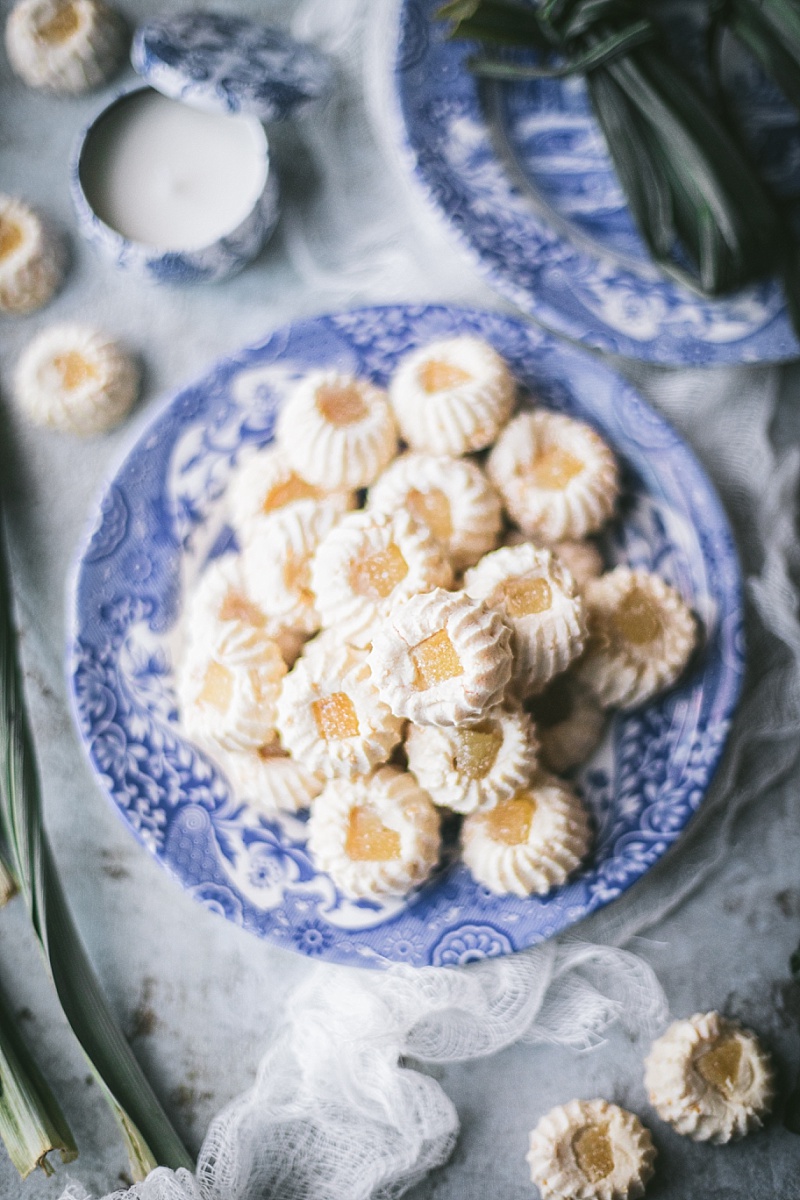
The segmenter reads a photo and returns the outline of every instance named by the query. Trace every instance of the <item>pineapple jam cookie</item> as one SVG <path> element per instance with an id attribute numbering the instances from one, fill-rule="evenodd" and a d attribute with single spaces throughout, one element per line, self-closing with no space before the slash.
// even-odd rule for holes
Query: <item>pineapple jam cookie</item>
<path id="1" fill-rule="evenodd" d="M 522 897 L 534 894 L 543 895 L 565 882 L 586 855 L 591 839 L 588 815 L 582 801 L 566 782 L 542 773 L 536 776 L 524 787 L 488 810 L 475 812 L 465 818 L 462 828 L 463 860 L 476 880 L 498 895 L 511 894 Z"/>
<path id="2" fill-rule="evenodd" d="M 305 636 L 264 613 L 247 595 L 239 555 L 229 554 L 212 561 L 207 565 L 189 597 L 184 628 L 185 636 L 189 642 L 201 643 L 217 636 L 220 626 L 236 626 L 242 631 L 252 628 L 262 631 L 265 636 L 276 642 L 287 665 L 291 667 L 301 651 Z"/>
<path id="3" fill-rule="evenodd" d="M 559 775 L 569 772 L 581 765 L 588 759 L 601 740 L 606 725 L 606 715 L 593 692 L 568 672 L 554 679 L 543 691 L 525 702 L 525 708 L 531 715 L 535 723 L 540 746 L 540 757 L 545 767 Z"/>
<path id="4" fill-rule="evenodd" d="M 740 1138 L 760 1126 L 771 1108 L 774 1095 L 774 1075 L 770 1059 L 754 1034 L 734 1020 L 727 1019 L 713 1011 L 674 1022 L 653 1045 L 645 1064 L 645 1081 L 650 1101 L 660 1116 L 678 1132 L 695 1140 L 722 1144 Z"/>
<path id="5" fill-rule="evenodd" d="M 403 895 L 428 877 L 438 861 L 440 845 L 439 816 L 428 795 L 421 789 L 412 775 L 392 767 L 383 767 L 370 776 L 350 780 L 336 779 L 330 781 L 314 804 L 308 824 L 308 848 L 317 867 L 328 874 L 342 893 L 353 899 Z"/>
<path id="6" fill-rule="evenodd" d="M 509 417 L 515 401 L 515 381 L 504 361 L 488 343 L 477 337 L 460 336 L 431 343 L 412 352 L 402 359 L 391 380 L 389 393 L 402 436 L 412 449 L 439 455 L 457 456 L 489 446 Z"/>
<path id="7" fill-rule="evenodd" d="M 35 424 L 80 436 L 91 436 L 109 431 L 123 420 L 136 401 L 140 380 L 139 371 L 133 359 L 113 340 L 103 333 L 85 326 L 70 323 L 47 327 L 26 347 L 17 365 L 14 377 L 14 390 L 18 407 Z"/>
<path id="8" fill-rule="evenodd" d="M 397 716 L 407 717 L 417 724 L 457 726 L 478 724 L 502 699 L 512 671 L 511 632 L 499 615 L 465 594 L 436 589 L 399 604 L 375 630 L 369 660 L 373 678 L 383 700 Z"/>
<path id="9" fill-rule="evenodd" d="M 277 644 L 256 628 L 233 625 L 223 626 L 215 639 L 189 645 L 178 675 L 178 697 L 181 722 L 189 737 L 206 747 L 239 750 L 258 748 L 276 739 L 277 704 L 281 681 L 287 669 Z"/>
<path id="10" fill-rule="evenodd" d="M 333 508 L 292 505 L 276 512 L 269 520 L 252 525 L 247 532 L 241 554 L 242 574 L 248 594 L 257 606 L 275 620 L 303 634 L 312 634 L 320 627 L 320 618 L 311 579 L 312 563 L 318 548 L 338 519 L 338 514 Z"/>
<path id="11" fill-rule="evenodd" d="M 6 23 L 5 40 L 9 61 L 14 71 L 28 86 L 61 94 L 79 94 L 96 87 L 110 77 L 120 64 L 126 50 L 126 27 L 120 15 L 100 0 L 21 0 L 13 8 Z"/>
<path id="12" fill-rule="evenodd" d="M 310 645 L 284 680 L 278 704 L 278 726 L 284 746 L 310 770 L 329 778 L 338 775 L 350 778 L 368 773 L 375 767 L 387 761 L 402 735 L 403 723 L 380 698 L 372 680 L 366 653 L 340 643 L 335 636 L 325 636 Z"/>
<path id="13" fill-rule="evenodd" d="M 464 814 L 491 807 L 513 795 L 530 781 L 538 765 L 536 732 L 530 718 L 521 710 L 507 710 L 496 706 L 480 725 L 465 727 L 410 726 L 405 743 L 409 769 L 437 805 Z"/>
<path id="14" fill-rule="evenodd" d="M 487 461 L 487 473 L 501 495 L 510 515 L 526 534 L 549 544 L 567 540 L 579 540 L 600 529 L 612 514 L 619 490 L 618 468 L 612 451 L 588 425 L 557 413 L 537 411 L 521 413 L 502 432 Z"/>
<path id="15" fill-rule="evenodd" d="M 289 463 L 284 452 L 273 445 L 254 453 L 239 469 L 233 479 L 227 496 L 228 510 L 232 524 L 246 536 L 252 524 L 295 504 L 331 505 L 338 514 L 343 514 L 356 506 L 356 494 L 352 490 L 340 489 L 331 491 L 308 483 L 298 475 Z"/>
<path id="16" fill-rule="evenodd" d="M 530 1136 L 530 1148 L 527 1156 L 532 1180 L 539 1188 L 542 1200 L 634 1200 L 644 1195 L 645 1186 L 653 1174 L 656 1151 L 649 1131 L 634 1114 L 601 1099 L 585 1101 L 575 1100 L 553 1109 L 542 1118 Z"/>
<path id="17" fill-rule="evenodd" d="M 0 193 L 0 313 L 13 314 L 26 314 L 43 307 L 52 297 L 62 282 L 64 266 L 64 253 L 62 243 L 35 211 L 19 199 Z"/>
<path id="18" fill-rule="evenodd" d="M 278 445 L 297 474 L 309 483 L 329 490 L 365 488 L 375 480 L 397 451 L 397 435 L 394 417 L 386 393 L 366 380 L 331 370 L 318 370 L 308 374 L 297 383 L 288 396 L 279 414 L 276 433 Z"/>
<path id="19" fill-rule="evenodd" d="M 549 549 L 569 571 L 575 581 L 578 590 L 582 591 L 589 579 L 599 577 L 605 569 L 602 555 L 594 542 L 588 539 L 577 541 L 563 541 L 548 545 L 542 542 L 533 542 L 537 546 Z M 506 546 L 517 546 L 531 540 L 521 530 L 513 529 L 507 533 L 503 543 Z"/>
<path id="20" fill-rule="evenodd" d="M 498 495 L 478 465 L 468 460 L 411 452 L 402 456 L 389 466 L 369 490 L 368 507 L 372 510 L 391 513 L 404 509 L 428 528 L 457 572 L 463 571 L 496 546 L 502 523 L 502 510 Z"/>
<path id="21" fill-rule="evenodd" d="M 469 596 L 482 601 L 491 609 L 498 612 L 512 631 L 512 647 L 514 654 L 512 688 L 523 697 L 540 690 L 555 675 L 566 669 L 583 651 L 587 637 L 583 603 L 570 573 L 549 550 L 539 549 L 529 542 L 513 547 L 503 547 L 487 555 L 464 575 L 464 590 Z"/>
<path id="22" fill-rule="evenodd" d="M 416 594 L 452 584 L 452 570 L 441 549 L 427 528 L 402 509 L 391 515 L 361 510 L 344 517 L 331 531 L 319 547 L 312 566 L 312 584 L 323 627 L 335 630 L 341 639 L 359 647 L 369 647 L 376 622 L 387 615 L 393 606 Z"/>
<path id="23" fill-rule="evenodd" d="M 608 707 L 633 708 L 672 685 L 682 673 L 696 644 L 696 623 L 691 611 L 678 592 L 657 575 L 638 569 L 620 567 L 588 583 L 584 593 L 589 637 L 585 654 L 576 667 L 577 674 L 596 694 L 601 704 Z"/>
<path id="24" fill-rule="evenodd" d="M 220 761 L 238 795 L 267 817 L 281 812 L 294 813 L 309 808 L 324 786 L 324 778 L 308 770 L 288 754 L 277 742 L 273 741 L 255 749 L 223 752 Z"/>

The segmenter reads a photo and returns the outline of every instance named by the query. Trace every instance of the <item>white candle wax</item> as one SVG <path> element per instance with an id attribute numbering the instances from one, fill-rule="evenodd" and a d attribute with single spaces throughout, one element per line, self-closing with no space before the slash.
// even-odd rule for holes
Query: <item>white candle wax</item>
<path id="1" fill-rule="evenodd" d="M 122 99 L 101 118 L 86 140 L 80 163 L 81 184 L 91 206 L 104 223 L 128 239 L 165 251 L 188 251 L 207 247 L 235 230 L 248 215 L 264 189 L 268 167 L 265 132 L 256 119 L 246 115 L 211 114 L 167 98 L 152 90 L 142 90 Z"/>

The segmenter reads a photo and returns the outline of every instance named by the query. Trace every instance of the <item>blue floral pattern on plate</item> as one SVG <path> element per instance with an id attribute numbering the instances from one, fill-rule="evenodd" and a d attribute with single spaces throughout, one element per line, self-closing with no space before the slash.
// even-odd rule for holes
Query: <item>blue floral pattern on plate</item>
<path id="1" fill-rule="evenodd" d="M 202 903 L 258 935 L 305 954 L 368 967 L 399 961 L 420 965 L 451 965 L 519 950 L 559 932 L 618 896 L 656 862 L 677 837 L 702 800 L 722 751 L 741 684 L 743 661 L 740 574 L 728 524 L 713 489 L 690 450 L 619 376 L 529 324 L 503 316 L 439 306 L 368 308 L 294 323 L 220 364 L 169 401 L 144 428 L 101 500 L 76 571 L 70 670 L 75 714 L 84 743 L 100 782 L 137 838 Z M 657 569 L 687 596 L 703 624 L 704 641 L 682 685 L 637 713 L 616 716 L 604 743 L 580 777 L 580 788 L 592 812 L 598 835 L 588 863 L 567 885 L 542 898 L 499 898 L 476 884 L 461 863 L 444 861 L 437 876 L 409 897 L 386 904 L 346 901 L 306 855 L 304 816 L 268 820 L 236 798 L 216 764 L 184 739 L 177 720 L 172 674 L 180 651 L 182 599 L 208 558 L 229 539 L 221 500 L 244 449 L 271 441 L 276 411 L 289 384 L 309 369 L 324 366 L 355 372 L 384 385 L 400 357 L 423 343 L 458 333 L 477 333 L 495 344 L 525 389 L 550 407 L 586 419 L 615 447 L 624 469 L 625 497 L 621 519 L 606 538 L 607 557 Z"/>
<path id="2" fill-rule="evenodd" d="M 136 29 L 130 57 L 137 73 L 163 94 L 203 109 L 233 113 L 247 112 L 265 121 L 281 120 L 300 111 L 304 106 L 327 95 L 333 84 L 333 71 L 329 58 L 313 47 L 300 43 L 286 33 L 235 15 L 191 10 L 181 14 L 155 19 Z"/>
<path id="3" fill-rule="evenodd" d="M 480 87 L 464 62 L 474 47 L 446 39 L 443 23 L 432 20 L 441 0 L 399 0 L 384 19 L 385 67 L 390 76 L 387 111 L 405 167 L 427 200 L 495 288 L 552 331 L 601 350 L 663 363 L 705 364 L 777 361 L 798 356 L 800 348 L 787 314 L 782 288 L 776 280 L 765 282 L 724 300 L 708 301 L 664 277 L 651 264 L 628 211 L 581 79 Z M 748 95 L 748 132 L 762 170 L 782 192 L 797 191 L 800 135 L 795 115 L 746 59 L 738 58 L 729 66 L 734 94 Z M 685 4 L 668 3 L 687 27 L 684 43 L 690 41 L 701 6 L 693 3 L 693 17 Z"/>

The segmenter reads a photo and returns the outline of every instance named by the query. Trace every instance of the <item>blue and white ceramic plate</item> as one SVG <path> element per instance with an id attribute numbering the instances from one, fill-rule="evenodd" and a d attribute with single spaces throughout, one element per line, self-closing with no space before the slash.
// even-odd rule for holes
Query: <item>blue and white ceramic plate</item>
<path id="1" fill-rule="evenodd" d="M 487 279 L 501 293 L 550 330 L 601 350 L 662 363 L 707 364 L 777 361 L 798 356 L 800 347 L 789 322 L 781 286 L 772 280 L 725 300 L 707 301 L 661 275 L 653 266 L 630 216 L 581 78 L 479 86 L 464 63 L 474 46 L 445 40 L 443 24 L 432 19 L 442 0 L 398 0 L 391 10 L 382 10 L 386 94 L 382 108 L 392 122 L 392 137 L 412 178 Z M 745 122 L 764 175 L 785 195 L 800 192 L 800 128 L 795 115 L 746 57 L 730 54 L 727 69 L 734 95 L 747 97 Z M 666 0 L 688 50 L 698 39 L 697 15 L 706 9 L 693 0 Z"/>
<path id="2" fill-rule="evenodd" d="M 287 948 L 345 963 L 376 966 L 399 961 L 417 965 L 451 965 L 519 950 L 554 935 L 615 898 L 645 873 L 674 842 L 704 797 L 723 748 L 743 674 L 740 572 L 727 521 L 708 479 L 687 446 L 617 375 L 525 322 L 493 314 L 438 306 L 371 308 L 294 323 L 221 363 L 169 401 L 143 429 L 103 496 L 77 567 L 70 669 L 77 723 L 99 780 L 133 833 L 197 900 L 255 933 Z M 221 502 L 243 451 L 272 440 L 276 412 L 291 381 L 314 367 L 336 367 L 385 384 L 399 359 L 420 344 L 458 333 L 478 333 L 496 346 L 529 396 L 593 424 L 618 452 L 624 475 L 623 514 L 606 539 L 607 558 L 655 569 L 679 588 L 701 619 L 703 643 L 681 685 L 637 713 L 616 716 L 606 740 L 578 780 L 597 827 L 594 848 L 584 870 L 545 898 L 499 898 L 476 884 L 462 864 L 452 862 L 409 898 L 388 904 L 346 901 L 307 856 L 302 818 L 266 819 L 238 800 L 214 762 L 186 740 L 178 725 L 173 685 L 186 592 L 209 557 L 230 543 Z"/>

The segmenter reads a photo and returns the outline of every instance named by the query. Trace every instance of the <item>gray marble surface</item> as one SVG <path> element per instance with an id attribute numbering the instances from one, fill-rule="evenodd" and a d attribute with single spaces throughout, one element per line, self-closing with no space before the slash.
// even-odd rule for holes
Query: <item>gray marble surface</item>
<path id="1" fill-rule="evenodd" d="M 68 711 L 63 670 L 66 586 L 74 551 L 105 476 L 132 436 L 130 425 L 101 440 L 79 442 L 25 426 L 9 403 L 12 365 L 31 336 L 50 321 L 73 317 L 98 322 L 139 352 L 146 370 L 141 412 L 224 354 L 296 316 L 354 303 L 426 298 L 503 307 L 436 232 L 419 226 L 410 200 L 392 178 L 351 94 L 337 100 L 342 152 L 336 170 L 314 157 L 320 134 L 312 125 L 281 130 L 275 146 L 286 211 L 276 236 L 255 264 L 228 284 L 188 291 L 158 290 L 120 275 L 81 243 L 73 228 L 65 169 L 74 135 L 104 96 L 61 101 L 25 90 L 0 58 L 0 190 L 22 195 L 48 212 L 70 236 L 73 262 L 65 289 L 45 312 L 0 324 L 0 469 L 9 499 L 10 537 L 29 700 L 41 765 L 47 821 L 66 889 L 94 962 L 140 1062 L 190 1146 L 197 1149 L 211 1115 L 248 1084 L 279 1019 L 284 998 L 309 969 L 306 961 L 261 943 L 192 903 L 134 841 L 101 793 L 84 760 Z M 748 807 L 719 869 L 634 946 L 657 970 L 676 1016 L 716 1006 L 753 1024 L 777 1055 L 782 1095 L 798 1069 L 800 991 L 789 982 L 788 958 L 800 938 L 800 846 L 797 776 L 787 778 Z M 548 1107 L 576 1096 L 604 1095 L 650 1116 L 641 1081 L 642 1046 L 620 1031 L 588 1055 L 554 1047 L 514 1047 L 490 1059 L 436 1070 L 462 1117 L 462 1135 L 452 1161 L 415 1190 L 415 1200 L 494 1195 L 506 1200 L 533 1195 L 524 1160 L 527 1132 Z M 21 1185 L 0 1149 L 0 1198 L 56 1198 L 69 1176 L 101 1195 L 124 1182 L 127 1163 L 112 1120 L 57 1009 L 19 900 L 0 914 L 0 971 L 22 1022 L 70 1117 L 81 1151 L 79 1162 L 49 1181 L 39 1173 Z M 800 1197 L 800 1140 L 784 1132 L 778 1115 L 761 1134 L 722 1150 L 692 1145 L 653 1121 L 661 1168 L 648 1194 L 655 1199 Z M 795 406 L 800 378 L 794 368 L 783 368 L 773 441 L 785 451 L 799 440 Z M 240 0 L 215 7 L 258 12 L 286 24 L 293 3 Z M 706 377 L 736 391 L 761 383 L 771 373 L 751 369 Z M 624 366 L 647 396 L 658 397 L 666 372 Z M 126 0 L 132 22 L 178 4 Z M 370 242 L 368 234 L 388 212 L 390 234 Z M 711 856 L 717 829 L 712 821 L 702 836 Z M 648 882 L 636 893 L 646 905 Z M 591 929 L 602 935 L 602 916 Z"/>

